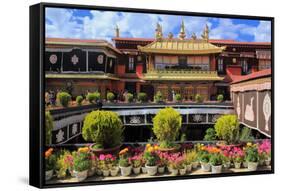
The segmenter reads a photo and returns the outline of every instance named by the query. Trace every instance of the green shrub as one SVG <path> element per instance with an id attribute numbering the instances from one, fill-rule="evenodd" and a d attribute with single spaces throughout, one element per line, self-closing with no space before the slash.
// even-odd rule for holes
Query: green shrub
<path id="1" fill-rule="evenodd" d="M 73 167 L 75 171 L 81 172 L 89 169 L 91 164 L 89 158 L 90 158 L 89 153 L 85 153 L 81 152 L 79 153 L 75 153 L 73 159 Z"/>
<path id="2" fill-rule="evenodd" d="M 215 153 L 217 154 L 212 154 L 210 158 L 210 164 L 214 166 L 217 166 L 222 165 L 223 161 L 223 156 L 219 153 Z"/>
<path id="3" fill-rule="evenodd" d="M 86 99 L 91 103 L 97 102 L 101 97 L 100 93 L 97 91 L 96 92 L 90 93 L 87 94 Z"/>
<path id="4" fill-rule="evenodd" d="M 87 141 L 93 141 L 97 144 L 101 144 L 103 148 L 111 148 L 120 145 L 122 140 L 123 125 L 122 122 L 117 114 L 117 113 L 110 111 L 92 111 L 92 112 L 88 114 L 85 118 L 82 133 L 83 138 Z"/>
<path id="5" fill-rule="evenodd" d="M 182 122 L 182 118 L 179 112 L 178 112 L 174 109 L 170 107 L 166 107 L 168 108 L 161 109 L 156 115 L 153 119 L 153 129 L 152 129 L 157 138 L 157 140 L 167 145 L 168 145 L 172 142 L 175 141 L 179 133 L 179 131 L 181 127 Z"/>
<path id="6" fill-rule="evenodd" d="M 182 100 L 181 94 L 176 94 L 175 97 L 176 101 L 179 102 Z"/>
<path id="7" fill-rule="evenodd" d="M 129 93 L 127 93 L 127 101 L 129 102 L 133 102 L 133 94 Z"/>
<path id="8" fill-rule="evenodd" d="M 71 100 L 71 95 L 69 93 L 65 92 L 61 92 L 57 94 L 58 99 L 60 103 L 63 107 L 67 107 L 69 103 Z"/>
<path id="9" fill-rule="evenodd" d="M 138 97 L 137 95 L 138 101 L 142 102 L 146 102 L 147 100 L 147 94 L 143 92 L 139 92 L 141 93 L 138 93 Z"/>
<path id="10" fill-rule="evenodd" d="M 227 142 L 228 143 L 237 143 L 237 142 L 239 139 L 239 122 L 236 115 L 224 115 L 219 118 L 218 119 L 215 124 L 215 128 L 216 134 L 218 138 Z"/>
<path id="11" fill-rule="evenodd" d="M 216 134 L 216 132 L 214 128 L 208 128 L 206 131 L 204 138 L 204 141 L 213 141 L 217 139 Z"/>
<path id="12" fill-rule="evenodd" d="M 199 154 L 199 158 L 200 162 L 207 163 L 208 163 L 210 159 L 210 155 L 206 153 L 204 153 L 200 155 Z"/>
<path id="13" fill-rule="evenodd" d="M 164 101 L 163 100 L 162 94 L 159 90 L 154 97 L 154 101 L 157 103 L 162 102 L 160 101 Z"/>
<path id="14" fill-rule="evenodd" d="M 203 102 L 203 98 L 200 94 L 196 94 L 195 99 L 196 102 L 199 103 Z"/>
<path id="15" fill-rule="evenodd" d="M 224 96 L 221 94 L 220 93 L 217 97 L 217 101 L 222 102 L 224 100 Z"/>
<path id="16" fill-rule="evenodd" d="M 83 98 L 81 95 L 76 97 L 76 101 L 77 105 L 81 106 L 80 105 L 82 104 Z"/>
<path id="17" fill-rule="evenodd" d="M 113 101 L 115 97 L 115 96 L 112 92 L 108 92 L 107 95 L 107 100 L 111 102 L 113 102 Z"/>
<path id="18" fill-rule="evenodd" d="M 51 144 L 52 137 L 53 123 L 53 119 L 49 111 L 47 112 L 45 112 L 45 130 L 46 138 L 45 143 L 47 144 Z"/>

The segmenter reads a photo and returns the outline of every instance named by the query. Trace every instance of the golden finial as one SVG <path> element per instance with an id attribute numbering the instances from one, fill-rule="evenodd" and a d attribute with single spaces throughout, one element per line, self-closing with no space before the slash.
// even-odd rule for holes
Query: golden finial
<path id="1" fill-rule="evenodd" d="M 120 36 L 120 33 L 118 25 L 116 25 L 115 32 L 116 39 L 117 38 L 121 37 Z"/>
<path id="2" fill-rule="evenodd" d="M 203 34 L 201 36 L 204 40 L 208 41 L 209 39 L 209 33 L 210 31 L 208 26 L 206 23 L 205 29 L 204 27 Z"/>
<path id="3" fill-rule="evenodd" d="M 193 32 L 191 38 L 194 40 L 198 39 L 197 38 L 196 34 Z"/>
<path id="4" fill-rule="evenodd" d="M 157 22 L 157 24 L 155 32 L 155 36 L 156 40 L 161 40 L 163 36 L 162 30 L 162 26 Z"/>
<path id="5" fill-rule="evenodd" d="M 183 19 L 180 27 L 179 39 L 180 38 L 182 41 L 186 36 L 184 23 Z"/>

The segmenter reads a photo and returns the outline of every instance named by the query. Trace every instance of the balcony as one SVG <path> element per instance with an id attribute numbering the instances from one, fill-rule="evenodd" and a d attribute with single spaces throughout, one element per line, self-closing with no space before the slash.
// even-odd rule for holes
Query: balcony
<path id="1" fill-rule="evenodd" d="M 148 73 L 143 74 L 143 79 L 146 80 L 164 80 L 183 81 L 220 81 L 224 79 L 223 77 L 218 76 L 217 71 L 212 71 L 196 70 L 176 69 L 164 69 L 162 70 L 153 70 L 146 72 Z"/>

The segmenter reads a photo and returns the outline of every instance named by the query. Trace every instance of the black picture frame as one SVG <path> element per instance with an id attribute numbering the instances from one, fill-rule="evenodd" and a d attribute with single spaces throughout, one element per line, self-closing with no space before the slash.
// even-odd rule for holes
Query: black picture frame
<path id="1" fill-rule="evenodd" d="M 274 17 L 253 16 L 247 15 L 236 15 L 228 14 L 206 13 L 164 10 L 142 9 L 100 6 L 67 4 L 49 3 L 41 3 L 30 6 L 29 13 L 30 11 L 30 45 L 29 49 L 30 53 L 30 82 L 29 80 L 30 88 L 30 100 L 29 112 L 30 116 L 29 151 L 29 184 L 36 187 L 41 188 L 66 187 L 71 186 L 99 185 L 102 184 L 130 183 L 137 182 L 163 181 L 185 179 L 210 178 L 218 177 L 239 176 L 251 175 L 270 174 L 274 173 L 275 169 L 274 150 L 274 141 L 275 137 L 274 130 L 274 55 Z M 54 184 L 48 185 L 44 183 L 45 178 L 44 169 L 44 151 L 45 133 L 43 130 L 45 118 L 44 109 L 44 94 L 45 74 L 44 70 L 45 32 L 45 8 L 47 7 L 89 9 L 108 11 L 137 12 L 138 13 L 150 13 L 174 15 L 182 15 L 207 17 L 234 18 L 271 21 L 271 57 L 272 61 L 271 86 L 272 95 L 271 93 L 272 133 L 271 139 L 272 141 L 272 161 L 271 170 L 265 171 L 242 172 L 236 173 L 227 173 L 203 175 L 184 176 L 166 177 L 154 177 L 147 179 L 121 180 L 79 183 L 70 183 Z"/>

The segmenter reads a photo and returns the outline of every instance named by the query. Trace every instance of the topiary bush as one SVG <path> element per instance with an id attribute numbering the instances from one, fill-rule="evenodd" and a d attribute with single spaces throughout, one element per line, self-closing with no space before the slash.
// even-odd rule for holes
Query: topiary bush
<path id="1" fill-rule="evenodd" d="M 117 114 L 117 113 L 110 111 L 92 111 L 92 112 L 88 114 L 85 118 L 82 133 L 83 138 L 87 141 L 92 141 L 96 143 L 97 144 L 101 145 L 102 148 L 112 148 L 116 146 L 120 145 L 122 140 L 123 126 L 122 122 Z"/>
<path id="2" fill-rule="evenodd" d="M 224 96 L 221 94 L 220 93 L 217 97 L 217 101 L 220 102 L 222 102 L 224 100 Z"/>
<path id="3" fill-rule="evenodd" d="M 112 92 L 108 92 L 107 95 L 107 100 L 111 102 L 113 102 L 113 101 L 115 97 L 115 96 Z"/>
<path id="4" fill-rule="evenodd" d="M 96 92 L 90 93 L 88 93 L 86 99 L 91 103 L 97 102 L 101 97 L 100 93 L 97 91 Z"/>
<path id="5" fill-rule="evenodd" d="M 45 112 L 45 130 L 46 138 L 45 143 L 47 144 L 51 144 L 52 137 L 53 123 L 53 119 L 49 111 L 47 112 Z"/>
<path id="6" fill-rule="evenodd" d="M 176 94 L 175 97 L 176 101 L 178 102 L 182 101 L 182 97 L 181 94 Z"/>
<path id="7" fill-rule="evenodd" d="M 157 103 L 164 101 L 163 100 L 162 94 L 159 90 L 154 97 L 154 101 Z"/>
<path id="8" fill-rule="evenodd" d="M 214 128 L 208 128 L 206 131 L 204 138 L 204 141 L 213 141 L 217 139 L 216 132 Z"/>
<path id="9" fill-rule="evenodd" d="M 147 100 L 147 94 L 143 92 L 142 92 L 138 93 L 138 94 L 137 98 L 139 102 L 146 102 Z"/>
<path id="10" fill-rule="evenodd" d="M 70 101 L 71 101 L 71 95 L 69 93 L 65 92 L 61 92 L 57 94 L 58 99 L 60 103 L 63 107 L 67 107 L 68 106 Z"/>
<path id="11" fill-rule="evenodd" d="M 203 98 L 200 94 L 196 94 L 195 99 L 196 102 L 199 103 L 203 102 Z"/>
<path id="12" fill-rule="evenodd" d="M 77 96 L 76 99 L 76 104 L 80 106 L 81 105 L 82 105 L 83 98 L 80 94 L 80 96 Z"/>
<path id="13" fill-rule="evenodd" d="M 133 94 L 129 93 L 127 93 L 127 101 L 129 102 L 133 102 Z"/>
<path id="14" fill-rule="evenodd" d="M 166 107 L 168 108 L 161 109 L 156 115 L 153 119 L 153 127 L 152 129 L 157 139 L 160 143 L 160 146 L 165 147 L 169 147 L 173 141 L 175 141 L 179 133 L 179 131 L 181 127 L 182 122 L 182 118 L 179 112 L 178 112 L 174 109 L 170 107 Z"/>
<path id="15" fill-rule="evenodd" d="M 216 134 L 218 138 L 223 140 L 227 142 L 228 143 L 237 143 L 238 140 L 239 142 L 239 122 L 236 115 L 224 115 L 217 119 L 217 120 L 215 124 L 215 128 Z"/>

